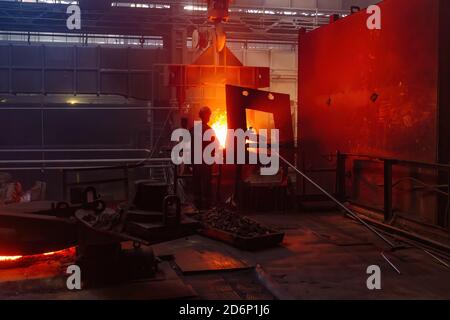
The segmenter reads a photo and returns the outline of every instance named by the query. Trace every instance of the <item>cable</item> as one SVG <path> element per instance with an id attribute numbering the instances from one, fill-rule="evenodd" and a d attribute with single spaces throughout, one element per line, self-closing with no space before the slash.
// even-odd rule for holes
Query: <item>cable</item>
<path id="1" fill-rule="evenodd" d="M 315 182 L 312 179 L 297 168 L 277 152 L 275 152 L 283 162 L 284 162 L 298 173 L 305 179 L 309 182 L 329 198 L 341 208 L 358 221 L 365 227 L 381 239 L 386 243 L 393 249 L 398 248 L 395 244 L 385 237 L 370 225 L 360 218 L 358 215 L 348 208 L 328 192 L 323 188 Z"/>
<path id="2" fill-rule="evenodd" d="M 417 183 L 421 185 L 430 190 L 435 191 L 435 192 L 443 195 L 448 196 L 448 193 L 444 192 L 445 191 L 440 190 L 434 186 L 428 184 L 418 179 L 411 177 L 407 177 L 400 179 L 394 183 L 392 187 L 395 187 L 405 181 L 412 181 Z M 413 191 L 413 189 L 409 190 L 404 190 L 407 191 Z"/>

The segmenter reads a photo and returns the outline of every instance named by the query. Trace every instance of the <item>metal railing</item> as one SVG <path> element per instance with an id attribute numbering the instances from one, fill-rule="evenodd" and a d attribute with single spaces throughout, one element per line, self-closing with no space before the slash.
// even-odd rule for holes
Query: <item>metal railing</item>
<path id="1" fill-rule="evenodd" d="M 103 148 L 99 149 L 0 149 L 0 154 L 37 153 L 43 158 L 39 159 L 4 159 L 0 160 L 0 164 L 6 165 L 0 171 L 34 171 L 38 170 L 42 172 L 49 171 L 55 171 L 61 174 L 63 201 L 70 201 L 69 192 L 70 188 L 86 186 L 95 186 L 114 183 L 123 183 L 124 193 L 127 199 L 129 195 L 129 176 L 130 170 L 141 168 L 146 168 L 153 169 L 157 168 L 172 169 L 172 163 L 170 158 L 152 158 L 152 151 L 149 149 L 110 149 Z M 48 153 L 115 153 L 143 153 L 145 157 L 139 158 L 130 157 L 128 158 L 97 158 L 75 159 L 44 159 Z M 117 178 L 91 178 L 87 180 L 71 182 L 69 178 L 69 174 L 78 174 L 84 172 L 99 172 L 101 171 L 121 171 L 124 176 Z M 37 166 L 20 166 L 29 164 Z"/>
<path id="2" fill-rule="evenodd" d="M 58 166 L 50 167 L 46 165 L 51 164 L 108 164 L 117 163 L 121 164 L 126 163 L 130 164 L 143 162 L 162 161 L 158 159 L 151 158 L 152 152 L 148 149 L 106 149 L 102 148 L 100 149 L 0 149 L 0 154 L 36 153 L 40 153 L 41 159 L 1 159 L 0 164 L 7 165 L 13 165 L 4 168 L 0 168 L 0 170 L 52 170 L 71 169 L 86 168 L 86 166 Z M 75 159 L 46 159 L 46 154 L 51 153 L 128 153 L 132 152 L 137 153 L 141 152 L 145 154 L 144 158 L 97 158 Z M 41 166 L 31 167 L 13 166 L 19 164 L 38 164 Z"/>
<path id="3" fill-rule="evenodd" d="M 394 217 L 393 202 L 393 188 L 399 183 L 394 183 L 393 178 L 393 167 L 400 166 L 414 168 L 437 170 L 437 174 L 436 179 L 442 181 L 446 181 L 446 184 L 443 183 L 436 186 L 432 186 L 412 177 L 407 177 L 407 179 L 418 181 L 428 190 L 447 196 L 447 205 L 445 210 L 438 210 L 438 225 L 445 228 L 449 228 L 450 204 L 450 165 L 447 164 L 413 161 L 389 158 L 361 154 L 343 153 L 337 152 L 336 179 L 336 194 L 341 201 L 345 201 L 347 197 L 346 190 L 346 162 L 349 158 L 360 159 L 365 159 L 373 162 L 377 162 L 383 164 L 383 174 L 384 206 L 383 210 L 384 214 L 384 219 L 387 223 Z M 447 175 L 443 178 L 442 171 Z M 440 190 L 445 187 L 447 191 Z"/>

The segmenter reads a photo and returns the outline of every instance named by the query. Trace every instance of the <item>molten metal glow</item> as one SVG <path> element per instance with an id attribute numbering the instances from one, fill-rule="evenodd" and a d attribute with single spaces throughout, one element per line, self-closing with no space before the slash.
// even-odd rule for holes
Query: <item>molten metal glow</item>
<path id="1" fill-rule="evenodd" d="M 227 117 L 226 112 L 214 112 L 214 113 L 210 122 L 212 123 L 211 127 L 212 127 L 219 141 L 222 148 L 226 147 L 227 129 Z"/>
<path id="2" fill-rule="evenodd" d="M 64 249 L 59 251 L 49 252 L 41 254 L 32 255 L 28 256 L 0 256 L 0 262 L 8 262 L 20 260 L 20 259 L 35 258 L 46 256 L 59 255 L 64 256 L 62 255 L 67 255 L 72 254 L 75 252 L 75 248 L 67 248 L 69 249 Z"/>
<path id="3" fill-rule="evenodd" d="M 13 261 L 21 259 L 24 256 L 0 256 L 0 262 L 11 261 Z"/>

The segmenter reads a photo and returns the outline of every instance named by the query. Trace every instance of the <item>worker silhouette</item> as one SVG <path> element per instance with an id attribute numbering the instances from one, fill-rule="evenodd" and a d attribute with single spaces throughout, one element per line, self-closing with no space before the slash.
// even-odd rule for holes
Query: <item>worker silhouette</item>
<path id="1" fill-rule="evenodd" d="M 209 209 L 211 205 L 212 187 L 212 165 L 205 164 L 202 158 L 202 164 L 195 164 L 194 159 L 194 150 L 196 150 L 194 146 L 198 141 L 202 141 L 202 148 L 201 146 L 202 156 L 204 150 L 211 142 L 215 140 L 215 136 L 212 137 L 211 141 L 203 141 L 194 136 L 194 127 L 190 130 L 192 139 L 191 150 L 191 154 L 193 166 L 193 176 L 194 198 L 194 203 L 198 210 L 205 210 Z M 202 131 L 202 138 L 206 131 L 212 129 L 208 124 L 210 120 L 212 113 L 209 107 L 205 106 L 200 109 L 199 113 L 199 117 L 201 121 Z"/>

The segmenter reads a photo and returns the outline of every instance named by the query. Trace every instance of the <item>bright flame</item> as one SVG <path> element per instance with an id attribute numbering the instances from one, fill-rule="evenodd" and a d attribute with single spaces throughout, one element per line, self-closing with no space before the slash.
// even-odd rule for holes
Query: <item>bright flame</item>
<path id="1" fill-rule="evenodd" d="M 209 121 L 213 124 L 211 126 L 215 133 L 219 141 L 222 148 L 226 147 L 227 129 L 228 131 L 227 122 L 227 117 L 226 112 L 215 112 L 215 113 L 212 117 L 211 121 Z"/>

